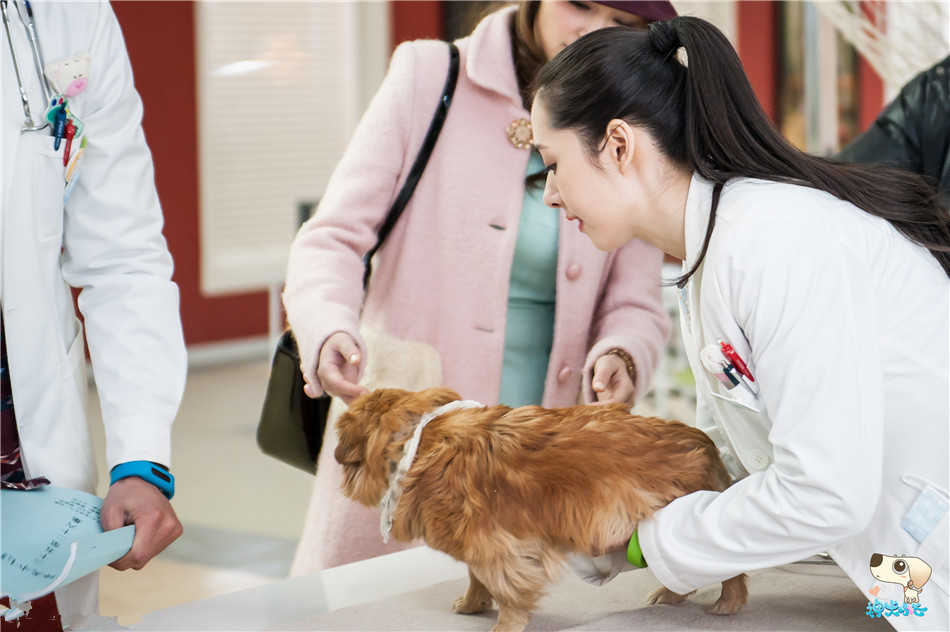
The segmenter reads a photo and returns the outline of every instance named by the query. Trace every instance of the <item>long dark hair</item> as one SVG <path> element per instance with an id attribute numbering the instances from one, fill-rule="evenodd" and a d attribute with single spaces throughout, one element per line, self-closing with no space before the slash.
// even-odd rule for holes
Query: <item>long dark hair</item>
<path id="1" fill-rule="evenodd" d="M 749 177 L 806 185 L 829 193 L 887 221 L 914 242 L 928 248 L 950 277 L 950 214 L 930 181 L 922 176 L 895 168 L 839 163 L 802 152 L 785 140 L 762 111 L 732 45 L 716 27 L 700 18 L 681 16 L 665 22 L 652 23 L 647 31 L 612 27 L 589 33 L 568 46 L 540 71 L 535 83 L 535 93 L 540 91 L 554 127 L 577 130 L 594 156 L 601 145 L 609 120 L 622 119 L 647 129 L 669 159 L 719 185 L 734 177 Z M 704 243 L 695 265 L 675 282 L 682 287 L 704 260 L 715 222 L 718 196 L 714 197 Z M 682 46 L 687 58 L 684 65 L 677 54 Z"/>

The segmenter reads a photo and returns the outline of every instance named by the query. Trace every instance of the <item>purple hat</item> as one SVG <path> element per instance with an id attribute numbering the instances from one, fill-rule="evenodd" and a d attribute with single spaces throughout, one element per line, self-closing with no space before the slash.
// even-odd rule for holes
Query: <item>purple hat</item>
<path id="1" fill-rule="evenodd" d="M 664 21 L 677 17 L 677 13 L 671 2 L 667 1 L 636 0 L 616 1 L 601 1 L 597 0 L 599 4 L 604 5 L 636 15 L 644 19 L 649 22 L 658 21 Z"/>

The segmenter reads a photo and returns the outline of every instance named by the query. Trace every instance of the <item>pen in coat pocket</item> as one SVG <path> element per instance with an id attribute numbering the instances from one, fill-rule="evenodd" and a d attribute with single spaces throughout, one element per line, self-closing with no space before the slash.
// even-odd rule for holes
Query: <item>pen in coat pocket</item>
<path id="1" fill-rule="evenodd" d="M 750 384 L 748 379 L 741 373 L 738 370 L 732 363 L 723 368 L 723 372 L 734 386 L 736 386 L 740 384 L 746 388 L 753 397 L 757 397 L 758 393 Z"/>
<path id="2" fill-rule="evenodd" d="M 729 363 L 733 365 L 742 376 L 746 377 L 750 381 L 754 383 L 755 379 L 744 362 L 739 355 L 729 343 L 719 340 L 719 344 L 723 355 Z"/>

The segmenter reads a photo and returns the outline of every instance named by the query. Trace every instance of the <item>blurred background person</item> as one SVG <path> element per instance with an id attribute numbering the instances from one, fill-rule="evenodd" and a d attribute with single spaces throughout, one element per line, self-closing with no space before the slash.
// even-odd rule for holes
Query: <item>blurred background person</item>
<path id="1" fill-rule="evenodd" d="M 45 483 L 95 493 L 97 475 L 92 436 L 85 412 L 86 378 L 85 344 L 87 340 L 105 428 L 105 459 L 111 475 L 99 518 L 105 531 L 133 523 L 137 527 L 131 551 L 111 565 L 118 570 L 141 569 L 183 532 L 170 500 L 175 488 L 170 474 L 171 430 L 185 384 L 186 357 L 179 312 L 178 287 L 171 281 L 172 260 L 162 233 L 162 212 L 155 187 L 152 160 L 141 126 L 144 106 L 133 84 L 131 68 L 118 22 L 109 3 L 36 3 L 31 11 L 24 2 L 3 2 L 3 165 L 2 178 L 2 318 L 0 324 L 2 351 L 2 483 L 4 488 L 27 489 Z M 90 574 L 42 601 L 61 613 L 64 627 L 98 610 L 98 573 Z M 65 96 L 70 112 L 63 111 L 65 140 L 45 118 L 48 92 Z M 84 324 L 77 317 L 70 288 L 79 288 L 78 305 Z M 73 64 L 68 74 L 54 72 L 66 60 Z M 42 51 L 48 64 L 34 63 L 34 51 Z M 35 40 L 27 35 L 35 27 Z"/>
<path id="2" fill-rule="evenodd" d="M 336 410 L 369 388 L 388 386 L 416 389 L 442 384 L 485 404 L 565 406 L 578 402 L 617 401 L 631 405 L 648 388 L 670 328 L 660 295 L 661 251 L 636 240 L 609 254 L 597 252 L 573 225 L 543 204 L 539 185 L 544 168 L 532 147 L 526 90 L 542 64 L 575 39 L 598 28 L 621 25 L 635 27 L 676 15 L 668 2 L 561 2 L 546 0 L 501 9 L 483 18 L 470 37 L 458 40 L 462 63 L 457 87 L 443 130 L 408 208 L 379 252 L 366 296 L 362 289 L 363 261 L 419 147 L 445 80 L 449 52 L 442 42 L 422 41 L 401 45 L 394 53 L 388 74 L 357 129 L 314 217 L 303 226 L 293 244 L 283 297 L 289 321 L 297 338 L 307 393 L 314 398 L 325 391 L 336 398 Z M 336 439 L 331 410 L 307 518 L 291 574 L 302 574 L 394 551 L 405 545 L 381 543 L 378 511 L 360 506 L 341 495 L 342 470 L 333 457 Z"/>
<path id="3" fill-rule="evenodd" d="M 869 129 L 860 135 L 840 152 L 837 158 L 843 161 L 886 164 L 910 170 L 932 179 L 946 199 L 950 200 L 950 55 L 904 85 L 897 97 L 887 105 Z"/>

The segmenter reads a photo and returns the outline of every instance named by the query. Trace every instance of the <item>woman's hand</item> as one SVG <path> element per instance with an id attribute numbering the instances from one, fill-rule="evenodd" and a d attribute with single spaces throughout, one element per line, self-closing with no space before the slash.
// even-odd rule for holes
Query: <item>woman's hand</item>
<path id="1" fill-rule="evenodd" d="M 593 557 L 576 553 L 569 554 L 566 561 L 569 567 L 584 581 L 593 585 L 600 586 L 614 579 L 619 573 L 639 569 L 627 560 L 627 542 L 621 542 L 611 546 L 600 556 Z"/>
<path id="2" fill-rule="evenodd" d="M 608 352 L 600 357 L 595 363 L 593 368 L 592 387 L 597 403 L 624 403 L 632 406 L 634 395 L 634 383 L 624 359 L 615 353 Z"/>
<path id="3" fill-rule="evenodd" d="M 326 339 L 320 352 L 317 367 L 317 376 L 325 392 L 334 397 L 338 397 L 348 404 L 353 400 L 367 391 L 365 387 L 358 385 L 358 381 L 362 360 L 361 352 L 356 342 L 349 334 L 342 332 L 336 332 Z M 307 395 L 313 399 L 320 390 L 307 381 L 304 390 Z"/>

